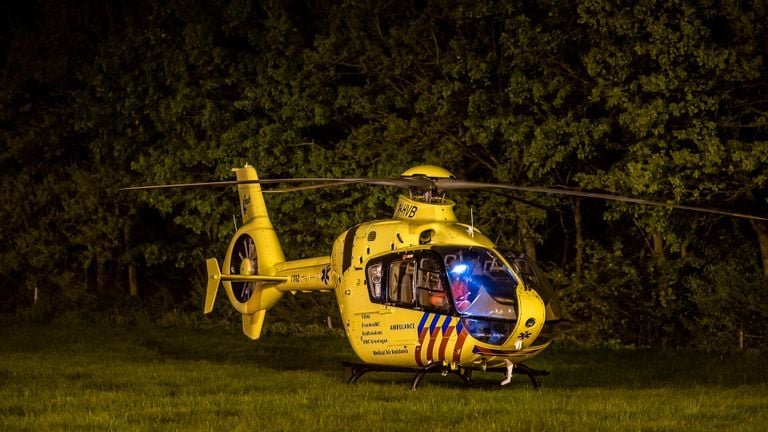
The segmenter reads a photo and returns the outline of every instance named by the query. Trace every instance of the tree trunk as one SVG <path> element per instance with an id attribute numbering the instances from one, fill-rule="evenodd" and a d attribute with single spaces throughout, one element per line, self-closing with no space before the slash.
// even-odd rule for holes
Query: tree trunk
<path id="1" fill-rule="evenodd" d="M 763 271 L 764 276 L 768 279 L 768 223 L 761 221 L 752 220 L 752 225 L 757 235 L 762 259 Z"/>
<path id="2" fill-rule="evenodd" d="M 652 234 L 653 244 L 653 256 L 657 258 L 661 261 L 665 261 L 664 247 L 664 243 L 662 235 L 658 233 Z"/>
<path id="3" fill-rule="evenodd" d="M 536 261 L 536 245 L 535 238 L 530 234 L 531 230 L 527 222 L 524 218 L 520 221 L 520 225 L 518 227 L 518 235 L 522 237 L 522 241 L 524 249 L 524 253 L 532 260 Z"/>
<path id="4" fill-rule="evenodd" d="M 535 239 L 532 237 L 528 236 L 524 238 L 525 251 L 526 255 L 531 259 L 536 262 L 536 250 Z"/>
<path id="5" fill-rule="evenodd" d="M 581 199 L 577 198 L 573 206 L 575 229 L 575 246 L 576 250 L 575 257 L 575 272 L 577 276 L 581 276 L 583 265 L 585 244 L 584 246 L 583 229 L 581 207 Z"/>
<path id="6" fill-rule="evenodd" d="M 129 290 L 130 296 L 135 297 L 139 297 L 139 289 L 137 275 L 137 266 L 133 263 L 129 263 L 128 268 L 128 272 Z"/>
<path id="7" fill-rule="evenodd" d="M 128 264 L 128 276 L 129 292 L 130 296 L 135 297 L 139 297 L 139 290 L 137 274 L 137 267 L 135 263 L 131 260 Z M 130 252 L 132 245 L 131 239 L 130 224 L 126 223 L 124 227 L 124 241 L 127 253 L 131 253 Z"/>
<path id="8" fill-rule="evenodd" d="M 107 275 L 105 261 L 101 258 L 97 258 L 96 271 L 96 284 L 98 292 L 103 293 L 106 291 L 106 285 Z"/>

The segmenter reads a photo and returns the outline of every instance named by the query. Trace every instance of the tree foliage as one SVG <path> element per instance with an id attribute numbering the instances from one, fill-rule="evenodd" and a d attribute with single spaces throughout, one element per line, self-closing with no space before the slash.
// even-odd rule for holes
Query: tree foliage
<path id="1" fill-rule="evenodd" d="M 251 162 L 263 177 L 396 176 L 410 166 L 427 163 L 445 166 L 460 178 L 527 185 L 574 187 L 765 215 L 768 138 L 766 131 L 766 10 L 760 3 L 645 0 L 628 4 L 599 0 L 541 1 L 324 1 L 204 2 L 175 0 L 167 2 L 12 3 L 4 7 L 0 103 L 1 181 L 7 205 L 2 208 L 0 274 L 5 282 L 2 310 L 28 310 L 37 300 L 72 309 L 116 301 L 129 294 L 170 307 L 186 308 L 201 298 L 203 257 L 221 256 L 233 231 L 234 195 L 231 190 L 121 193 L 116 189 L 126 185 L 230 179 L 230 168 Z M 462 219 L 470 217 L 502 247 L 526 251 L 544 263 L 558 286 L 573 327 L 565 336 L 587 344 L 608 340 L 641 345 L 715 345 L 705 334 L 721 331 L 733 342 L 736 333 L 765 337 L 768 260 L 768 225 L 726 218 L 624 205 L 546 196 L 462 192 L 454 196 Z M 386 188 L 354 187 L 268 196 L 268 204 L 289 258 L 327 254 L 334 236 L 358 222 L 390 216 L 397 192 Z M 323 319 L 331 299 L 295 299 L 288 308 L 316 310 L 308 319 Z"/>

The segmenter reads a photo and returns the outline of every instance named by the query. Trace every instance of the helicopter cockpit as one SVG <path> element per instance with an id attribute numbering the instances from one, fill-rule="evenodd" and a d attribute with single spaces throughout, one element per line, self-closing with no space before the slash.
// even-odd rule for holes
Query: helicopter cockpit
<path id="1" fill-rule="evenodd" d="M 518 319 L 517 306 L 517 289 L 519 282 L 515 272 L 491 250 L 477 247 L 436 246 L 428 249 L 393 253 L 370 261 L 366 268 L 369 291 L 371 301 L 399 307 L 450 314 L 462 317 L 465 325 L 476 338 L 491 343 L 503 343 L 514 327 Z"/>

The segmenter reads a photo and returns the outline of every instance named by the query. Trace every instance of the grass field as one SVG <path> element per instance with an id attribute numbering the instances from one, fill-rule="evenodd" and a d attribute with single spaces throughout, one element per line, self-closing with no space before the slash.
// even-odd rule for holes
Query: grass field
<path id="1" fill-rule="evenodd" d="M 411 376 L 389 373 L 367 374 L 354 384 L 346 384 L 349 373 L 339 362 L 355 359 L 344 338 L 336 336 L 268 336 L 257 342 L 247 340 L 234 323 L 231 330 L 212 329 L 34 325 L 0 321 L 0 431 L 35 430 L 261 430 L 460 431 L 540 431 L 687 430 L 694 431 L 765 430 L 768 425 L 768 355 L 732 353 L 724 356 L 672 351 L 659 353 L 647 350 L 588 351 L 555 347 L 530 363 L 532 367 L 552 370 L 551 376 L 542 378 L 543 389 L 535 391 L 526 376 L 516 376 L 511 385 L 500 388 L 501 374 L 475 373 L 475 385 L 467 389 L 457 377 L 427 376 L 417 391 L 410 391 Z"/>

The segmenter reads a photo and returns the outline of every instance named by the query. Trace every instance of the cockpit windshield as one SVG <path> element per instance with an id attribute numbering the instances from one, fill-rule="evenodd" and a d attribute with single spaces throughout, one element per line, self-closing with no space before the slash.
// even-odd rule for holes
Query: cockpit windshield
<path id="1" fill-rule="evenodd" d="M 442 255 L 445 264 L 455 309 L 463 316 L 484 317 L 508 320 L 516 320 L 517 316 L 516 308 L 517 304 L 516 290 L 518 282 L 513 272 L 490 250 L 479 248 L 453 247 L 435 247 L 434 251 Z"/>
<path id="2" fill-rule="evenodd" d="M 542 270 L 534 261 L 523 254 L 518 254 L 511 252 L 502 252 L 504 256 L 510 264 L 516 273 L 522 280 L 527 290 L 531 289 L 537 292 L 544 302 L 546 307 L 546 320 L 558 320 L 560 316 L 560 309 L 556 294 L 550 285 L 546 276 Z"/>

